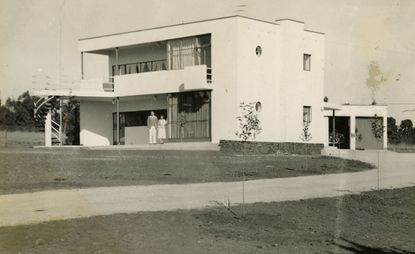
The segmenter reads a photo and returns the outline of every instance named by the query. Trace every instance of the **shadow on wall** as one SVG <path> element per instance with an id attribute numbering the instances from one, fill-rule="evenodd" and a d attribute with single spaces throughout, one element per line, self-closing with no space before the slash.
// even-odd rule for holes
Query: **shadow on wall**
<path id="1" fill-rule="evenodd" d="M 350 253 L 363 254 L 415 254 L 415 252 L 403 250 L 394 247 L 388 248 L 373 247 L 367 246 L 348 240 L 344 238 L 342 238 L 338 239 L 344 243 L 335 243 L 335 245 L 343 249 L 352 252 Z"/>

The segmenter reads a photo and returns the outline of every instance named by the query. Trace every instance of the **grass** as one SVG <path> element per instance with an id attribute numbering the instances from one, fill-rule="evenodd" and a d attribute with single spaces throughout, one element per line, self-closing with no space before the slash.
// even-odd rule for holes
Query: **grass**
<path id="1" fill-rule="evenodd" d="M 333 198 L 324 198 L 274 203 L 261 203 L 246 205 L 246 218 L 238 219 L 224 207 L 216 207 L 203 210 L 185 210 L 165 212 L 147 212 L 131 214 L 121 214 L 43 223 L 40 224 L 0 228 L 0 253 L 127 253 L 227 253 L 231 254 L 242 253 L 347 253 L 406 254 L 415 253 L 415 220 L 415 187 L 381 191 Z M 241 207 L 232 207 L 235 213 L 241 214 Z"/>
<path id="2" fill-rule="evenodd" d="M 372 168 L 371 165 L 363 162 L 330 157 L 314 156 L 308 158 L 308 167 L 306 167 L 305 156 L 289 156 L 285 155 L 271 156 L 243 156 L 229 155 L 214 151 L 176 151 L 108 150 L 98 151 L 79 149 L 39 149 L 16 148 L 12 149 L 0 149 L 0 194 L 26 192 L 50 189 L 69 188 L 75 188 L 152 184 L 178 184 L 204 182 L 229 181 L 236 181 L 269 178 L 289 177 L 347 172 L 354 172 Z"/>
<path id="3" fill-rule="evenodd" d="M 6 131 L 2 130 L 4 131 L 0 131 L 0 147 L 30 147 L 44 145 L 44 134 L 43 132 L 39 132 L 17 131 Z"/>
<path id="4" fill-rule="evenodd" d="M 404 143 L 396 144 L 390 144 L 389 142 L 388 146 L 388 150 L 400 153 L 415 153 L 415 144 L 408 144 Z"/>

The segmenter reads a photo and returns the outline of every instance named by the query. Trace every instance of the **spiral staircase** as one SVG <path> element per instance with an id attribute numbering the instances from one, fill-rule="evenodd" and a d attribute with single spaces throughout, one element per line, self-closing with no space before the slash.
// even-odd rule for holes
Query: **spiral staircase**
<path id="1" fill-rule="evenodd" d="M 34 103 L 34 118 L 39 125 L 37 127 L 45 133 L 45 146 L 49 146 L 58 145 L 58 146 L 63 145 L 62 132 L 62 115 L 61 111 L 62 107 L 62 102 L 60 98 L 55 96 L 40 96 Z M 60 101 L 59 110 L 55 110 L 53 103 L 56 101 L 57 98 Z"/>

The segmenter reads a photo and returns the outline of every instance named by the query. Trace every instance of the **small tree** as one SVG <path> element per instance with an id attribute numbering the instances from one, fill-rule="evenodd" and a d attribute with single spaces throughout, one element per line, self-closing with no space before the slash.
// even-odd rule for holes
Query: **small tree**
<path id="1" fill-rule="evenodd" d="M 300 134 L 300 138 L 304 143 L 305 141 L 306 155 L 306 168 L 308 171 L 308 143 L 312 138 L 309 128 L 309 123 L 308 121 L 304 121 L 303 125 L 303 129 L 301 135 Z"/>
<path id="2" fill-rule="evenodd" d="M 379 161 L 380 157 L 379 145 L 382 140 L 384 134 L 385 128 L 385 127 L 383 124 L 382 118 L 379 117 L 375 114 L 371 121 L 371 126 L 372 132 L 377 142 L 377 187 L 379 191 L 379 181 L 380 165 Z"/>
<path id="3" fill-rule="evenodd" d="M 258 112 L 255 108 L 256 102 L 250 102 L 246 103 L 241 101 L 240 108 L 242 112 L 242 115 L 237 117 L 239 123 L 238 130 L 234 133 L 239 137 L 243 143 L 250 139 L 254 141 L 256 137 L 262 130 L 258 116 Z M 245 217 L 245 171 L 243 167 L 242 195 L 242 217 Z"/>
<path id="4" fill-rule="evenodd" d="M 261 133 L 262 129 L 260 125 L 260 121 L 258 117 L 257 111 L 255 110 L 255 106 L 256 102 L 251 102 L 247 103 L 243 102 L 239 104 L 242 111 L 242 115 L 237 117 L 239 124 L 239 129 L 234 133 L 242 140 L 240 141 L 245 142 L 250 139 L 255 141 L 256 136 Z"/>

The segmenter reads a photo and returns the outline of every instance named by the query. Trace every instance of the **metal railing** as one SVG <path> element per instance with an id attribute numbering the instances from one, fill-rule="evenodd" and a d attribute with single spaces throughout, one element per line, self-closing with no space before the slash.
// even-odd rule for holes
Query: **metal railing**
<path id="1" fill-rule="evenodd" d="M 118 67 L 118 71 L 116 70 L 117 66 L 118 65 L 112 65 L 112 70 L 113 76 L 118 75 L 133 74 L 137 73 L 150 72 L 166 70 L 168 69 L 167 64 L 167 59 L 162 59 L 160 60 L 148 61 L 131 63 L 123 64 L 119 64 Z"/>
<path id="2" fill-rule="evenodd" d="M 207 81 L 208 83 L 212 83 L 212 68 L 209 68 L 208 66 L 207 71 Z"/>

